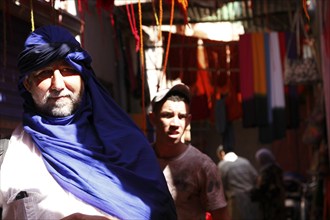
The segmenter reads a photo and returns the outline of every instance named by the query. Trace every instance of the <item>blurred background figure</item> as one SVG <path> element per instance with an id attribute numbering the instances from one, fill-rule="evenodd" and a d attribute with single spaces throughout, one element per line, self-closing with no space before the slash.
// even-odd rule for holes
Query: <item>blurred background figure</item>
<path id="1" fill-rule="evenodd" d="M 286 213 L 284 201 L 285 201 L 285 190 L 283 178 L 283 173 L 282 169 L 277 162 L 273 154 L 270 150 L 265 148 L 262 148 L 257 151 L 255 155 L 256 161 L 259 167 L 259 174 L 256 189 L 252 193 L 252 200 L 259 202 L 262 213 L 262 220 L 281 220 L 286 219 Z"/>
<path id="2" fill-rule="evenodd" d="M 229 212 L 231 216 L 232 220 L 256 220 L 260 219 L 260 212 L 259 208 L 258 203 L 251 201 L 250 195 L 250 191 L 256 186 L 257 178 L 258 174 L 256 170 L 248 160 L 242 157 L 238 156 L 233 152 L 226 152 L 221 144 L 217 149 L 216 153 L 219 159 L 218 167 L 221 174 L 224 188 L 227 199 Z"/>

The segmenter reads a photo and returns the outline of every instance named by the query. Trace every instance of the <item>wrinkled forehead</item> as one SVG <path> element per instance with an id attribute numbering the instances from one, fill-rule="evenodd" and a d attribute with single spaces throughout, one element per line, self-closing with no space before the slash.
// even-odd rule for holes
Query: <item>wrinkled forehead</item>
<path id="1" fill-rule="evenodd" d="M 53 68 L 67 66 L 67 67 L 71 67 L 71 65 L 63 59 L 59 59 L 61 60 L 56 60 L 52 62 L 51 62 L 47 65 L 38 69 L 37 69 L 33 72 L 37 71 L 41 71 L 40 70 Z"/>
<path id="2" fill-rule="evenodd" d="M 34 70 L 29 74 L 25 77 L 35 76 L 41 73 L 42 72 L 52 70 L 50 71 L 54 71 L 57 68 L 69 68 L 72 66 L 69 63 L 62 59 L 63 60 L 58 60 L 51 62 L 47 65 Z"/>

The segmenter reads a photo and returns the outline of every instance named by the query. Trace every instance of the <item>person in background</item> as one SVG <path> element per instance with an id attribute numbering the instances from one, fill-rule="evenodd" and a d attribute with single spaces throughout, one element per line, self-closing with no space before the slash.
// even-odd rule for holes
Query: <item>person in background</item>
<path id="1" fill-rule="evenodd" d="M 155 155 L 145 136 L 129 117 L 114 101 L 98 81 L 91 66 L 91 58 L 70 33 L 62 27 L 49 25 L 39 28 L 30 34 L 18 59 L 18 66 L 20 73 L 18 87 L 23 100 L 23 122 L 13 131 L 1 169 L 1 203 L 3 207 L 3 219 L 100 219 L 167 219 L 177 219 L 174 203 Z"/>
<path id="2" fill-rule="evenodd" d="M 151 103 L 152 110 L 149 114 L 149 119 L 155 129 L 155 141 L 153 144 L 153 148 L 157 156 L 167 182 L 168 187 L 175 203 L 178 217 L 179 220 L 194 220 L 205 219 L 206 215 L 210 214 L 213 220 L 228 220 L 229 218 L 227 207 L 220 175 L 219 174 L 215 163 L 206 155 L 193 146 L 189 144 L 184 143 L 182 137 L 191 120 L 190 109 L 190 105 L 191 97 L 189 87 L 180 83 L 168 89 L 161 90 L 156 94 Z"/>
<path id="3" fill-rule="evenodd" d="M 238 156 L 233 152 L 226 152 L 221 144 L 217 149 L 216 153 L 219 159 L 218 168 L 220 173 L 221 173 L 224 189 L 228 203 L 228 209 L 232 220 L 256 220 L 260 219 L 260 213 L 258 203 L 252 202 L 250 196 L 250 191 L 256 186 L 258 173 L 251 163 L 246 159 L 242 157 Z"/>
<path id="4" fill-rule="evenodd" d="M 257 184 L 256 189 L 252 191 L 252 199 L 259 202 L 261 208 L 263 220 L 282 220 L 286 219 L 285 200 L 285 190 L 283 178 L 283 173 L 282 169 L 276 161 L 274 155 L 269 149 L 265 148 L 261 148 L 256 152 L 255 156 L 257 163 L 259 167 L 259 172 Z"/>

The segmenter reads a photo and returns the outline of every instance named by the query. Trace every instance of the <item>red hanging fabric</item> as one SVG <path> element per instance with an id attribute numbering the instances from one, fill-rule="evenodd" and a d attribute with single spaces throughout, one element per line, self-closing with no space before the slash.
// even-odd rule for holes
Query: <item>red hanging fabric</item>
<path id="1" fill-rule="evenodd" d="M 112 13 L 114 5 L 114 0 L 96 0 L 96 7 L 98 10 L 99 11 L 104 10 L 110 12 L 108 13 Z"/>
<path id="2" fill-rule="evenodd" d="M 83 22 L 84 24 L 85 22 L 85 11 L 88 11 L 88 1 L 86 0 L 78 0 L 78 11 L 80 18 Z M 81 44 L 83 48 L 84 46 L 84 25 L 81 25 L 81 31 L 80 29 L 81 37 Z"/>
<path id="3" fill-rule="evenodd" d="M 114 24 L 113 16 L 114 0 L 96 0 L 96 6 L 98 13 L 100 22 L 102 25 L 102 21 L 101 16 L 102 10 L 107 11 L 110 17 L 110 22 L 113 26 Z M 103 27 L 103 25 L 100 26 Z"/>

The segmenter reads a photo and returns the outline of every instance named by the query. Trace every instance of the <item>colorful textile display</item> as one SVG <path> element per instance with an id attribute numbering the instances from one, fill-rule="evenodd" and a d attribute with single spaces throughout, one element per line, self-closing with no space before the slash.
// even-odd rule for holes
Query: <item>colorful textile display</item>
<path id="1" fill-rule="evenodd" d="M 243 107 L 243 127 L 249 127 L 258 126 L 260 130 L 259 138 L 261 142 L 270 142 L 274 139 L 283 138 L 285 135 L 286 124 L 285 123 L 285 107 L 284 90 L 281 51 L 279 36 L 277 32 L 265 33 L 261 33 L 249 33 L 240 36 L 239 44 L 240 54 L 240 78 Z"/>

